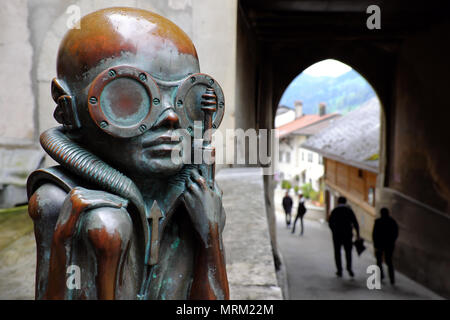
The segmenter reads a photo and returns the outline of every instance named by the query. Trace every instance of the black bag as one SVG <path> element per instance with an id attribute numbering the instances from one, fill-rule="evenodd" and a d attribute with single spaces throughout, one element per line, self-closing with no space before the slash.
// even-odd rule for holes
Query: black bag
<path id="1" fill-rule="evenodd" d="M 361 254 L 366 248 L 364 244 L 364 239 L 360 238 L 354 241 L 354 245 L 359 256 L 361 255 Z"/>

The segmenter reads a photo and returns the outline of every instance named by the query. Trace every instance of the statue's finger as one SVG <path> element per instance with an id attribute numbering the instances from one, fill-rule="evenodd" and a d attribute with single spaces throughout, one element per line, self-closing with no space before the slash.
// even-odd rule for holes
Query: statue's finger
<path id="1" fill-rule="evenodd" d="M 197 170 L 191 172 L 191 178 L 196 184 L 200 186 L 201 189 L 206 190 L 207 188 L 206 179 L 202 176 L 200 174 Z"/>
<path id="2" fill-rule="evenodd" d="M 186 186 L 188 191 L 196 194 L 200 194 L 201 191 L 199 186 L 191 179 L 193 178 L 188 178 L 186 181 Z"/>

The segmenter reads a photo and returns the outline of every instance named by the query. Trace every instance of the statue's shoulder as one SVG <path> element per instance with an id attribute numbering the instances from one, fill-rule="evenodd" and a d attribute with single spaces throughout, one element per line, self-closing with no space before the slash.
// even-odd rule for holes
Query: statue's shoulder
<path id="1" fill-rule="evenodd" d="M 28 199 L 30 199 L 35 192 L 41 187 L 45 185 L 49 188 L 57 187 L 58 189 L 62 189 L 65 193 L 69 193 L 72 189 L 78 186 L 86 187 L 86 183 L 73 174 L 62 166 L 54 166 L 47 168 L 43 168 L 33 171 L 29 176 L 27 182 L 27 191 Z"/>
<path id="2" fill-rule="evenodd" d="M 35 207 L 35 211 L 42 211 L 55 210 L 59 211 L 67 195 L 76 201 L 81 202 L 87 207 L 98 207 L 102 205 L 106 207 L 122 208 L 126 208 L 129 201 L 121 197 L 99 189 L 79 177 L 75 175 L 65 168 L 61 166 L 52 167 L 39 169 L 30 174 L 27 181 L 27 191 L 29 202 L 29 207 Z"/>
<path id="3" fill-rule="evenodd" d="M 59 214 L 60 209 L 68 193 L 74 188 L 79 185 L 79 181 L 77 181 L 76 177 L 61 166 L 54 166 L 56 167 L 44 168 L 36 170 L 30 174 L 27 181 L 28 211 L 33 220 L 39 220 L 44 215 L 48 217 L 52 217 L 55 221 Z"/>

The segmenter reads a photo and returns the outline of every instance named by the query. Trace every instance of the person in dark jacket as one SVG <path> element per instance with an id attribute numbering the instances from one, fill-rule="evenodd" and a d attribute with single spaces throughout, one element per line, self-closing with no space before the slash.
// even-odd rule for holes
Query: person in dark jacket
<path id="1" fill-rule="evenodd" d="M 307 210 L 306 209 L 304 202 L 304 198 L 302 194 L 299 194 L 299 201 L 296 218 L 295 218 L 293 226 L 292 233 L 295 233 L 295 229 L 297 220 L 300 219 L 301 230 L 300 235 L 303 235 L 304 229 L 303 222 L 303 218 Z"/>
<path id="2" fill-rule="evenodd" d="M 359 238 L 359 225 L 355 215 L 351 207 L 346 204 L 347 201 L 345 197 L 338 197 L 338 206 L 332 210 L 329 220 L 329 225 L 332 232 L 335 261 L 337 270 L 336 275 L 341 278 L 342 276 L 341 247 L 343 246 L 345 251 L 347 271 L 351 277 L 355 276 L 352 270 L 352 248 L 353 244 L 352 240 L 353 236 L 353 227 L 356 231 L 358 240 Z"/>
<path id="3" fill-rule="evenodd" d="M 381 279 L 384 279 L 384 275 L 382 263 L 384 255 L 385 264 L 386 263 L 388 267 L 389 276 L 391 284 L 395 284 L 395 279 L 394 268 L 392 259 L 396 240 L 398 236 L 398 226 L 395 220 L 389 216 L 389 210 L 385 208 L 380 209 L 381 217 L 375 220 L 375 222 L 372 235 L 375 252 L 376 260 L 381 272 Z"/>
<path id="4" fill-rule="evenodd" d="M 291 222 L 291 212 L 293 204 L 292 198 L 289 195 L 289 190 L 287 190 L 285 196 L 283 197 L 282 204 L 283 208 L 285 212 L 286 222 L 287 227 L 289 227 Z"/>

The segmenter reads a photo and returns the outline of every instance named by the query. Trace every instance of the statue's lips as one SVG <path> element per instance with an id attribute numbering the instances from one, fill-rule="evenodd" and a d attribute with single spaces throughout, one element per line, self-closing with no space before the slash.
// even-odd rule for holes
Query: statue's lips
<path id="1" fill-rule="evenodd" d="M 179 138 L 177 137 L 172 140 L 172 135 L 162 135 L 147 141 L 144 141 L 142 145 L 144 149 L 149 152 L 153 156 L 170 156 L 172 152 L 175 148 L 180 142 Z"/>

